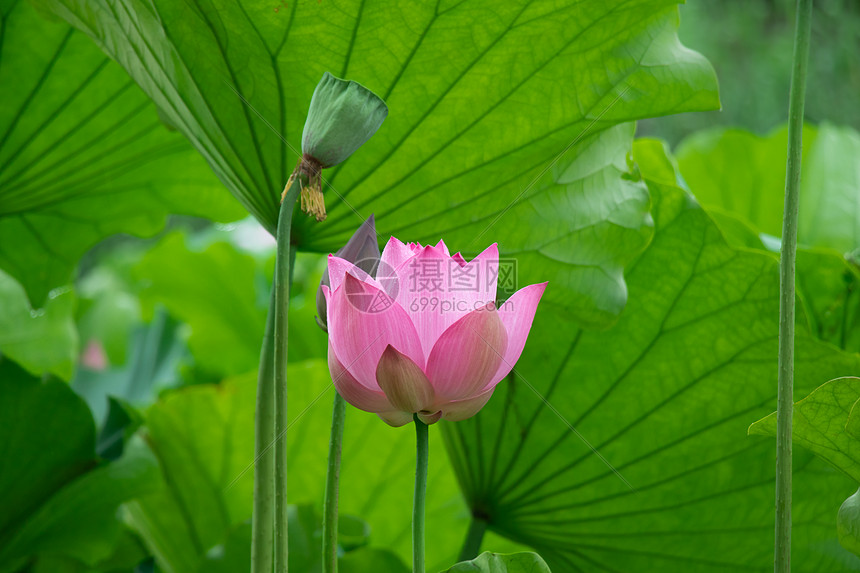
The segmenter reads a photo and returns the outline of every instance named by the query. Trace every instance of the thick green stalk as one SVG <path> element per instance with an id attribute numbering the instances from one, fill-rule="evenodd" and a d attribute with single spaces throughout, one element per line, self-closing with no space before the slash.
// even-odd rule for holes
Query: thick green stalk
<path id="1" fill-rule="evenodd" d="M 795 295 L 795 274 L 799 189 L 801 171 L 803 118 L 808 57 L 811 28 L 812 0 L 798 0 L 789 107 L 788 142 L 785 197 L 780 264 L 780 302 L 776 477 L 774 573 L 790 573 L 791 538 L 793 373 L 794 357 Z"/>
<path id="2" fill-rule="evenodd" d="M 274 573 L 288 573 L 288 516 L 287 493 L 287 366 L 288 344 L 288 318 L 291 270 L 291 254 L 290 235 L 292 216 L 302 177 L 294 177 L 281 205 L 276 236 L 277 242 L 274 287 L 275 294 L 274 331 L 274 370 L 275 464 L 274 475 L 275 481 L 274 546 Z"/>
<path id="3" fill-rule="evenodd" d="M 464 544 L 459 557 L 458 561 L 466 561 L 471 560 L 478 556 L 483 538 L 488 525 L 487 521 L 481 518 L 473 516 L 470 524 Z"/>
<path id="4" fill-rule="evenodd" d="M 325 493 L 323 520 L 323 573 L 337 573 L 338 508 L 338 497 L 343 431 L 345 420 L 345 402 L 339 393 L 335 392 L 332 416 L 332 421 L 328 459 L 328 464 Z"/>
<path id="5" fill-rule="evenodd" d="M 414 420 L 416 429 L 417 455 L 412 527 L 413 535 L 413 573 L 425 573 L 425 505 L 429 451 L 428 426 L 420 420 L 416 414 Z"/>
<path id="6" fill-rule="evenodd" d="M 251 569 L 252 573 L 271 573 L 273 564 L 274 512 L 274 452 L 271 446 L 274 441 L 275 432 L 274 419 L 274 380 L 273 376 L 274 354 L 274 325 L 275 293 L 273 289 L 271 297 L 261 353 L 258 377 L 255 419 L 255 458 L 254 481 L 254 499 L 252 525 L 252 542 Z"/>

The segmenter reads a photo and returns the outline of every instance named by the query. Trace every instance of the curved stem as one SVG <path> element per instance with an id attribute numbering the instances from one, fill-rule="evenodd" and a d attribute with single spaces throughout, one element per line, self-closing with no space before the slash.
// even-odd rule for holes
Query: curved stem
<path id="1" fill-rule="evenodd" d="M 277 232 L 276 260 L 274 286 L 274 366 L 275 468 L 274 472 L 275 490 L 274 539 L 274 573 L 286 573 L 288 569 L 288 516 L 287 493 L 287 365 L 288 343 L 288 320 L 292 250 L 290 244 L 290 235 L 292 216 L 301 181 L 301 177 L 294 177 L 283 199 L 280 210 Z"/>
<path id="2" fill-rule="evenodd" d="M 413 573 L 425 573 L 425 536 L 424 532 L 425 520 L 425 507 L 427 476 L 429 452 L 428 426 L 419 419 L 416 413 L 414 419 L 416 429 L 417 455 L 412 529 L 413 533 Z"/>
<path id="3" fill-rule="evenodd" d="M 478 556 L 483 538 L 488 525 L 487 521 L 478 517 L 473 516 L 468 530 L 466 539 L 460 554 L 458 561 L 468 561 L 473 559 Z"/>
<path id="4" fill-rule="evenodd" d="M 323 573 L 337 573 L 338 506 L 338 496 L 343 430 L 345 421 L 345 400 L 335 391 L 329 449 L 328 465 L 326 481 L 323 521 Z"/>
<path id="5" fill-rule="evenodd" d="M 807 67 L 811 27 L 812 0 L 797 0 L 797 8 L 793 65 L 790 91 L 786 185 L 780 261 L 780 307 L 778 385 L 776 475 L 774 573 L 790 573 L 791 536 L 793 376 L 795 309 L 795 270 L 799 192 L 802 152 L 802 134 Z"/>
<path id="6" fill-rule="evenodd" d="M 258 376 L 255 418 L 255 456 L 251 567 L 252 573 L 268 573 L 272 571 L 273 562 L 274 490 L 274 452 L 271 447 L 274 441 L 274 381 L 273 376 L 274 354 L 274 323 L 275 293 L 273 289 L 271 296 L 264 337 L 262 346 Z"/>

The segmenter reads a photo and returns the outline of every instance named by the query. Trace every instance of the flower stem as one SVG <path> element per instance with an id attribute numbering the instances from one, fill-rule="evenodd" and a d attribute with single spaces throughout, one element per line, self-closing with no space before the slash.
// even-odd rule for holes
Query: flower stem
<path id="1" fill-rule="evenodd" d="M 292 216 L 302 179 L 294 176 L 281 204 L 276 237 L 277 241 L 274 286 L 274 351 L 273 355 L 274 383 L 275 452 L 274 457 L 275 500 L 274 529 L 274 573 L 288 573 L 288 516 L 287 493 L 287 372 L 288 338 L 288 319 L 292 256 L 295 251 L 291 249 L 290 236 Z"/>
<path id="2" fill-rule="evenodd" d="M 335 392 L 332 416 L 332 420 L 325 494 L 323 520 L 323 573 L 337 573 L 338 506 L 338 495 L 343 431 L 345 419 L 345 402 L 339 393 Z"/>
<path id="3" fill-rule="evenodd" d="M 417 455 L 412 527 L 413 535 L 413 573 L 425 573 L 425 505 L 429 451 L 428 426 L 419 419 L 416 413 L 414 419 L 416 429 Z"/>
<path id="4" fill-rule="evenodd" d="M 789 106 L 788 143 L 784 211 L 780 265 L 780 305 L 777 428 L 774 573 L 790 573 L 791 536 L 792 470 L 792 426 L 795 305 L 795 274 L 799 189 L 802 153 L 802 134 L 807 67 L 811 28 L 812 0 L 798 0 Z"/>
<path id="5" fill-rule="evenodd" d="M 253 516 L 252 521 L 252 539 L 251 572 L 256 573 L 268 573 L 272 571 L 273 558 L 274 494 L 274 453 L 271 446 L 274 441 L 274 381 L 273 377 L 274 355 L 274 325 L 275 293 L 273 289 L 271 297 L 261 353 L 258 377 L 255 419 L 255 455 Z"/>
<path id="6" fill-rule="evenodd" d="M 487 528 L 488 524 L 486 520 L 478 517 L 473 516 L 468 530 L 466 538 L 458 560 L 459 562 L 471 560 L 478 556 L 483 538 Z"/>

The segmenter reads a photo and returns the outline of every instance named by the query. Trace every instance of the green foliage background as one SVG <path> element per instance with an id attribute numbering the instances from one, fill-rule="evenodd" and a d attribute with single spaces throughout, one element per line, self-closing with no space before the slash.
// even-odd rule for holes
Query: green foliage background
<path id="1" fill-rule="evenodd" d="M 291 565 L 294 571 L 318 571 L 321 499 L 333 392 L 325 362 L 326 337 L 315 325 L 315 297 L 326 253 L 342 244 L 366 215 L 376 213 L 381 238 L 445 242 L 468 256 L 497 240 L 504 256 L 517 259 L 519 284 L 550 281 L 523 358 L 481 414 L 465 422 L 432 427 L 427 565 L 436 572 L 454 565 L 471 518 L 489 526 L 482 548 L 494 552 L 537 551 L 554 571 L 768 571 L 772 566 L 773 443 L 746 430 L 775 408 L 778 278 L 774 251 L 780 227 L 791 13 L 788 2 L 711 3 L 693 1 L 680 9 L 670 0 L 570 4 L 419 2 L 394 10 L 382 2 L 223 2 L 20 0 L 0 3 L 0 444 L 0 507 L 0 572 L 242 571 L 248 564 L 252 486 L 254 383 L 273 269 L 272 229 L 281 187 L 294 163 L 309 95 L 324 70 L 359 80 L 384 96 L 392 112 L 377 135 L 351 159 L 326 175 L 330 219 L 319 225 L 299 214 L 294 224 L 298 253 L 290 313 L 290 433 Z M 860 116 L 855 104 L 860 87 L 860 13 L 855 2 L 818 3 L 805 150 L 798 278 L 797 394 L 802 397 L 832 378 L 860 373 L 860 219 Z M 408 571 L 413 435 L 349 407 L 344 448 L 340 571 L 347 573 Z M 796 452 L 795 571 L 857 571 L 860 561 L 836 542 L 835 509 L 857 486 L 853 442 L 846 442 L 849 463 Z M 544 570 L 539 557 L 486 555 L 450 571 Z M 801 443 L 834 440 L 816 409 Z"/>

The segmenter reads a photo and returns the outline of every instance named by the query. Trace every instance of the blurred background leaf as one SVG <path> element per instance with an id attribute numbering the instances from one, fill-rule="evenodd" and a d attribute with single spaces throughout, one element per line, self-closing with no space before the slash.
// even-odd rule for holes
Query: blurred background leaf
<path id="1" fill-rule="evenodd" d="M 32 311 L 25 290 L 9 275 L 0 270 L 0 351 L 20 364 L 33 374 L 50 373 L 67 380 L 71 378 L 78 351 L 78 337 L 73 318 L 75 296 L 70 288 L 53 291 L 42 309 Z"/>
<path id="2" fill-rule="evenodd" d="M 716 128 L 697 133 L 682 141 L 678 148 L 678 163 L 683 177 L 698 200 L 711 211 L 721 211 L 737 216 L 754 229 L 776 237 L 781 236 L 782 214 L 785 180 L 784 156 L 787 143 L 787 129 L 781 126 L 763 138 L 745 130 Z M 860 133 L 850 128 L 825 123 L 817 127 L 805 125 L 803 137 L 804 152 L 799 211 L 798 240 L 800 246 L 830 248 L 842 254 L 860 247 L 860 222 L 856 215 L 860 210 L 860 172 L 854 167 L 860 155 Z"/>
<path id="3" fill-rule="evenodd" d="M 4 455 L 0 461 L 0 500 L 4 509 L 0 522 L 0 572 L 14 572 L 26 565 L 38 564 L 43 557 L 63 559 L 92 566 L 110 558 L 116 546 L 126 536 L 116 516 L 118 506 L 124 501 L 152 490 L 156 485 L 157 467 L 151 453 L 139 442 L 112 463 L 98 463 L 95 451 L 95 425 L 86 404 L 65 383 L 55 380 L 41 382 L 7 359 L 0 359 L 0 440 L 4 445 Z"/>

